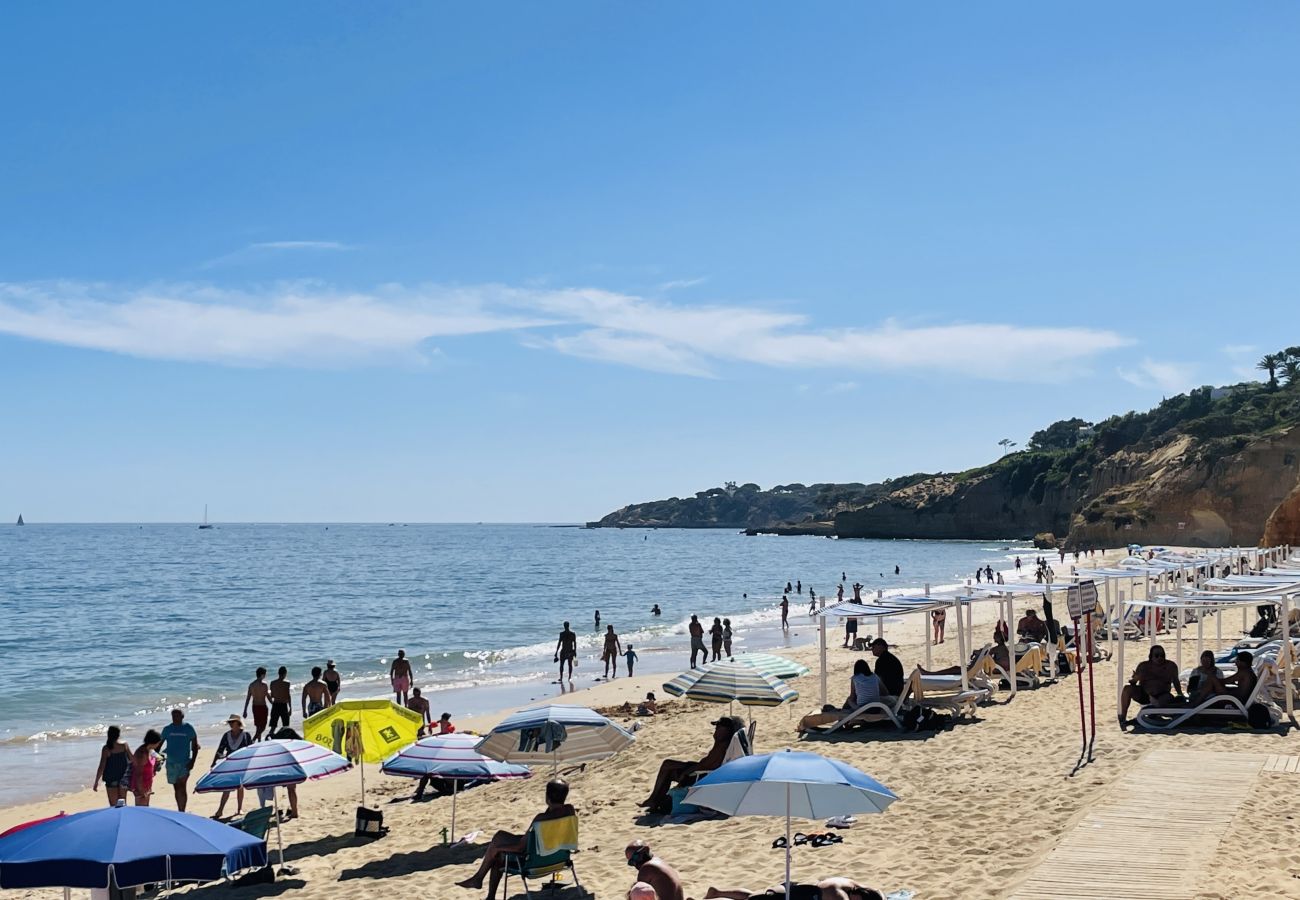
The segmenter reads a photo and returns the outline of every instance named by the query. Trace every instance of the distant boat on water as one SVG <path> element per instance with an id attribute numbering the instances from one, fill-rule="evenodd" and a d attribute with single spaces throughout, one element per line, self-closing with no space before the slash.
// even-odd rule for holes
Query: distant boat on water
<path id="1" fill-rule="evenodd" d="M 208 506 L 205 504 L 203 523 L 198 526 L 200 530 L 213 529 L 212 525 L 208 523 Z"/>
<path id="2" fill-rule="evenodd" d="M 20 513 L 16 522 L 17 526 L 24 526 L 25 524 L 22 514 Z"/>

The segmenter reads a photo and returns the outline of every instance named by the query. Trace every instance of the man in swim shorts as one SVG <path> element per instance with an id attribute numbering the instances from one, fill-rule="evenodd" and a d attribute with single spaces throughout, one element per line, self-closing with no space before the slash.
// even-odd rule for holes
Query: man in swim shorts
<path id="1" fill-rule="evenodd" d="M 411 663 L 406 657 L 404 649 L 399 649 L 397 657 L 393 661 L 390 667 L 390 679 L 395 696 L 397 705 L 405 706 L 409 698 L 412 676 Z"/>
<path id="2" fill-rule="evenodd" d="M 625 856 L 628 865 L 637 870 L 637 883 L 643 883 L 650 886 L 658 900 L 685 900 L 685 894 L 681 877 L 673 867 L 655 855 L 649 845 L 639 839 L 631 842 L 625 848 Z"/>
<path id="3" fill-rule="evenodd" d="M 568 679 L 571 683 L 573 676 L 573 668 L 576 657 L 576 634 L 571 631 L 569 622 L 565 621 L 557 642 L 554 661 L 559 664 L 559 679 L 562 683 L 565 678 L 565 665 L 568 664 Z"/>
<path id="4" fill-rule="evenodd" d="M 261 741 L 263 733 L 267 729 L 269 714 L 269 688 L 265 681 L 266 671 L 265 667 L 257 667 L 255 680 L 250 683 L 247 690 L 243 716 L 247 717 L 249 713 L 249 708 L 251 704 L 255 728 L 254 741 Z"/>
<path id="5" fill-rule="evenodd" d="M 287 667 L 281 666 L 278 670 L 278 678 L 269 684 L 269 692 L 271 703 L 269 730 L 273 733 L 280 727 L 281 719 L 283 727 L 289 727 L 292 710 L 291 703 L 291 685 L 287 678 Z"/>
<path id="6" fill-rule="evenodd" d="M 166 781 L 173 786 L 178 811 L 185 812 L 187 804 L 187 788 L 188 778 L 197 759 L 200 747 L 195 729 L 184 721 L 184 712 L 178 708 L 171 711 L 172 722 L 161 730 L 161 736 L 166 757 Z"/>
<path id="7" fill-rule="evenodd" d="M 321 678 L 323 670 L 319 667 L 314 667 L 311 672 L 312 676 L 311 680 L 304 685 L 301 695 L 301 700 L 304 720 L 326 708 L 329 704 L 329 688 Z"/>

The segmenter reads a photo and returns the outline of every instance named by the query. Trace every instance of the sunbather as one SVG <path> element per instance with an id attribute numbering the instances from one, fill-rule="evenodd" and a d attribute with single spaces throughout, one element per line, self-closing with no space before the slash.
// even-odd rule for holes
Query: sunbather
<path id="1" fill-rule="evenodd" d="M 1206 650 L 1201 654 L 1198 667 L 1189 675 L 1188 690 L 1193 704 L 1198 704 L 1211 697 L 1226 693 L 1216 664 L 1213 651 Z"/>
<path id="2" fill-rule="evenodd" d="M 850 692 L 842 707 L 837 709 L 828 705 L 821 712 L 807 715 L 802 718 L 797 729 L 801 733 L 836 722 L 846 713 L 857 709 L 869 703 L 881 700 L 883 691 L 879 677 L 872 673 L 869 663 L 862 657 L 855 662 L 853 675 L 851 679 Z"/>
<path id="3" fill-rule="evenodd" d="M 473 889 L 482 889 L 484 877 L 489 876 L 487 900 L 495 900 L 497 889 L 502 876 L 505 856 L 509 854 L 523 854 L 527 849 L 527 829 L 523 835 L 502 831 L 496 833 L 487 846 L 485 854 L 478 870 L 470 878 L 457 882 L 458 886 Z M 569 785 L 564 780 L 556 778 L 546 785 L 546 809 L 533 819 L 528 830 L 536 823 L 576 815 L 575 808 L 567 803 Z"/>
<path id="4" fill-rule="evenodd" d="M 1121 729 L 1128 724 L 1127 712 L 1132 701 L 1136 699 L 1140 705 L 1168 706 L 1174 702 L 1173 691 L 1180 701 L 1184 699 L 1177 665 L 1172 661 L 1166 659 L 1163 647 L 1156 644 L 1150 648 L 1148 659 L 1138 665 L 1121 695 L 1121 704 L 1118 717 Z"/>
<path id="5" fill-rule="evenodd" d="M 813 884 L 791 883 L 790 888 L 790 900 L 883 900 L 883 895 L 877 890 L 861 885 L 850 879 L 842 877 L 830 877 Z M 786 896 L 785 885 L 780 884 L 759 892 L 753 892 L 747 889 L 722 889 L 710 887 L 704 896 L 704 900 L 719 898 L 726 900 L 781 900 Z"/>
<path id="6" fill-rule="evenodd" d="M 689 776 L 714 770 L 723 763 L 733 736 L 745 728 L 744 720 L 737 716 L 726 716 L 714 721 L 713 745 L 704 757 L 696 761 L 669 759 L 663 761 L 649 796 L 637 805 L 654 810 L 663 809 L 668 803 L 668 792 L 674 784 L 680 783 Z"/>
<path id="7" fill-rule="evenodd" d="M 1222 679 L 1221 684 L 1222 692 L 1233 696 L 1243 703 L 1247 702 L 1254 693 L 1258 679 L 1253 667 L 1254 657 L 1250 651 L 1243 650 L 1238 653 L 1234 660 L 1238 669 L 1232 674 Z"/>
<path id="8" fill-rule="evenodd" d="M 681 878 L 674 868 L 655 855 L 647 843 L 641 840 L 635 840 L 625 847 L 625 856 L 628 865 L 636 869 L 638 882 L 651 886 L 656 900 L 684 900 L 685 896 Z"/>
<path id="9" fill-rule="evenodd" d="M 1009 669 L 1010 663 L 1010 654 L 1003 631 L 995 630 L 993 647 L 988 651 L 988 657 L 1005 670 Z M 923 667 L 918 667 L 922 675 L 960 675 L 962 670 L 959 666 L 955 665 L 937 670 L 928 670 Z M 984 651 L 980 649 L 972 653 L 967 667 L 974 665 Z"/>

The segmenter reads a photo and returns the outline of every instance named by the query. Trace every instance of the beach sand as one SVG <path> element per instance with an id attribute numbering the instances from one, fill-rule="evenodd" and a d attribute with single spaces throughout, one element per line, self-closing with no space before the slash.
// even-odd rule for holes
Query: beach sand
<path id="1" fill-rule="evenodd" d="M 797 881 L 843 873 L 888 892 L 909 888 L 917 898 L 990 898 L 1010 895 L 1085 813 L 1149 750 L 1185 749 L 1294 754 L 1294 740 L 1271 732 L 1121 733 L 1115 722 L 1115 664 L 1102 662 L 1096 670 L 1098 729 L 1095 761 L 1070 778 L 1081 749 L 1075 678 L 981 707 L 977 719 L 934 734 L 904 735 L 882 730 L 838 740 L 797 741 L 794 729 L 799 716 L 819 705 L 816 646 L 790 652 L 815 670 L 794 682 L 803 696 L 789 707 L 755 710 L 757 753 L 795 746 L 841 759 L 878 778 L 901 798 L 881 815 L 862 817 L 837 846 L 795 848 L 794 869 Z M 458 831 L 483 830 L 477 845 L 444 848 L 438 833 L 449 824 L 450 799 L 415 804 L 390 800 L 411 795 L 414 782 L 381 776 L 368 766 L 368 799 L 383 808 L 390 835 L 371 843 L 351 836 L 360 780 L 356 771 L 300 788 L 302 818 L 284 826 L 287 857 L 300 872 L 275 886 L 198 888 L 200 894 L 258 897 L 477 900 L 486 893 L 454 886 L 470 875 L 494 829 L 521 831 L 541 807 L 545 776 L 473 789 L 460 796 Z M 568 776 L 581 823 L 578 871 L 582 884 L 598 898 L 622 898 L 634 879 L 621 851 L 628 841 L 641 837 L 682 873 L 690 896 L 701 898 L 709 885 L 760 889 L 780 881 L 784 855 L 770 846 L 785 826 L 778 818 L 738 818 L 681 824 L 654 824 L 635 805 L 646 795 L 660 759 L 700 756 L 710 744 L 710 721 L 726 711 L 724 706 L 672 700 L 665 715 L 647 719 L 619 718 L 624 725 L 641 722 L 633 748 Z M 1300 897 L 1300 822 L 1276 793 L 1290 775 L 1263 774 L 1206 869 L 1213 875 L 1193 897 Z M 608 682 L 556 699 L 601 708 L 634 702 L 666 680 L 660 674 Z M 0 811 L 0 829 L 39 816 L 100 806 L 103 795 L 85 792 Z M 829 701 L 842 701 L 855 654 L 839 648 L 843 631 L 830 627 Z M 907 669 L 922 658 L 921 616 L 914 616 L 886 632 Z M 1150 784 L 1150 857 L 1159 860 L 1160 783 Z M 977 607 L 976 643 L 988 640 L 994 605 Z M 951 615 L 947 642 L 935 651 L 935 665 L 957 661 Z M 216 807 L 215 795 L 196 797 L 190 810 L 209 815 Z M 486 730 L 505 714 L 460 722 L 462 728 Z M 1239 632 L 1240 618 L 1229 613 L 1224 623 L 1225 643 Z M 1125 656 L 1128 669 L 1146 654 L 1146 644 L 1137 644 Z M 8 898 L 54 897 L 58 892 L 12 891 Z M 1188 628 L 1184 660 L 1192 661 L 1196 629 Z M 795 820 L 796 831 L 825 830 L 821 822 Z M 171 807 L 171 794 L 164 784 L 155 801 Z M 1196 771 L 1170 771 L 1170 779 L 1196 778 Z M 816 634 L 801 616 L 799 630 L 811 638 Z"/>

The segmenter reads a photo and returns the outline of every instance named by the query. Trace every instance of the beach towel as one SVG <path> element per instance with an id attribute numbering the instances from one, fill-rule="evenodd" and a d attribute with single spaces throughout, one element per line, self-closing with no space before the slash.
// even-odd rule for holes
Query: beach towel
<path id="1" fill-rule="evenodd" d="M 563 818 L 539 821 L 535 825 L 538 856 L 547 857 L 559 851 L 578 851 L 578 820 L 576 816 L 568 816 Z"/>
<path id="2" fill-rule="evenodd" d="M 554 753 L 567 737 L 567 732 L 563 724 L 556 722 L 547 722 L 538 726 L 520 729 L 519 752 L 524 753 L 544 752 L 549 753 Z"/>

